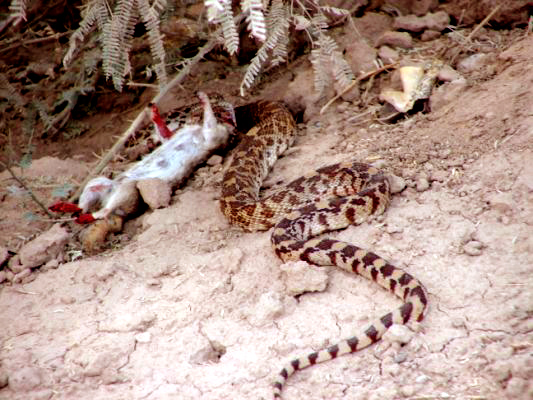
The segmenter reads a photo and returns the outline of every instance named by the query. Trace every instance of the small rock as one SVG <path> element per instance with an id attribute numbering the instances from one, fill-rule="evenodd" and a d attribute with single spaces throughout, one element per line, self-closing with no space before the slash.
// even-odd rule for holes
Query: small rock
<path id="1" fill-rule="evenodd" d="M 58 259 L 54 259 L 49 261 L 39 269 L 42 271 L 46 271 L 52 269 L 56 269 L 59 267 L 59 263 L 60 264 Z"/>
<path id="2" fill-rule="evenodd" d="M 428 29 L 439 32 L 444 30 L 450 23 L 450 18 L 448 14 L 442 10 L 436 13 L 429 13 L 421 17 L 417 17 L 416 15 L 408 15 L 396 17 L 394 21 L 393 28 L 396 29 L 403 29 L 412 32 L 420 32 L 426 29 Z"/>
<path id="3" fill-rule="evenodd" d="M 447 179 L 448 175 L 448 172 L 444 170 L 435 170 L 433 171 L 432 171 L 430 179 L 433 181 L 443 182 Z"/>
<path id="4" fill-rule="evenodd" d="M 467 57 L 458 62 L 457 67 L 458 70 L 463 73 L 470 73 L 474 71 L 479 70 L 484 66 L 488 58 L 486 54 L 481 53 L 477 53 Z"/>
<path id="5" fill-rule="evenodd" d="M 390 47 L 384 45 L 379 48 L 378 55 L 383 62 L 387 64 L 389 63 L 393 63 L 399 60 L 400 56 L 398 52 Z"/>
<path id="6" fill-rule="evenodd" d="M 418 16 L 422 16 L 437 8 L 439 4 L 439 0 L 419 0 L 415 1 L 411 1 L 407 2 L 410 8 L 410 12 Z M 398 3 L 395 0 L 394 3 Z"/>
<path id="7" fill-rule="evenodd" d="M 430 30 L 425 30 L 420 37 L 420 40 L 424 42 L 426 42 L 438 39 L 441 35 L 440 31 Z"/>
<path id="8" fill-rule="evenodd" d="M 451 82 L 460 80 L 464 80 L 464 78 L 460 73 L 450 66 L 448 65 L 443 65 L 438 74 L 437 77 L 439 81 L 447 82 Z"/>
<path id="9" fill-rule="evenodd" d="M 400 373 L 401 369 L 401 367 L 396 363 L 393 363 L 389 364 L 383 364 L 382 366 L 382 370 L 383 374 L 386 374 L 392 376 L 396 376 Z"/>
<path id="10" fill-rule="evenodd" d="M 391 193 L 393 194 L 398 193 L 404 190 L 406 186 L 406 180 L 401 177 L 394 175 L 389 175 L 388 178 L 390 186 Z"/>
<path id="11" fill-rule="evenodd" d="M 214 166 L 219 165 L 222 163 L 223 159 L 223 157 L 215 154 L 216 155 L 212 155 L 207 161 L 206 164 L 210 166 Z"/>
<path id="12" fill-rule="evenodd" d="M 423 384 L 429 381 L 430 379 L 427 375 L 421 374 L 423 375 L 420 375 L 415 378 L 415 382 L 421 384 Z"/>
<path id="13" fill-rule="evenodd" d="M 18 392 L 27 392 L 37 387 L 41 384 L 41 372 L 39 369 L 30 367 L 23 367 L 19 369 L 14 369 L 11 373 L 9 377 L 9 386 L 13 391 Z"/>
<path id="14" fill-rule="evenodd" d="M 422 178 L 418 178 L 416 182 L 416 189 L 418 192 L 422 192 L 427 190 L 430 186 L 428 179 L 426 178 L 420 177 Z"/>
<path id="15" fill-rule="evenodd" d="M 158 178 L 150 178 L 137 182 L 137 187 L 140 193 L 142 198 L 145 202 L 152 210 L 165 207 L 170 204 L 171 196 L 171 189 L 170 185 L 166 182 Z"/>
<path id="16" fill-rule="evenodd" d="M 404 397 L 408 398 L 413 397 L 413 396 L 415 393 L 415 387 L 412 385 L 405 385 L 400 388 L 400 392 Z"/>
<path id="17" fill-rule="evenodd" d="M 503 382 L 510 378 L 511 374 L 511 362 L 508 360 L 505 361 L 504 360 L 500 361 L 496 361 L 490 365 L 489 370 L 492 376 L 499 382 Z"/>
<path id="18" fill-rule="evenodd" d="M 151 340 L 151 334 L 148 332 L 141 332 L 143 333 L 139 333 L 134 336 L 135 340 L 140 343 L 149 343 Z"/>
<path id="19" fill-rule="evenodd" d="M 408 357 L 407 358 L 407 353 L 404 351 L 399 351 L 394 357 L 394 361 L 397 363 L 402 363 L 406 361 Z"/>
<path id="20" fill-rule="evenodd" d="M 9 270 L 16 274 L 20 272 L 26 268 L 21 264 L 20 260 L 20 256 L 21 255 L 17 254 L 11 258 L 8 262 L 8 266 Z"/>
<path id="21" fill-rule="evenodd" d="M 52 228 L 45 232 L 22 247 L 19 252 L 21 264 L 27 268 L 31 268 L 39 266 L 53 259 L 56 259 L 63 250 L 65 245 L 70 237 L 69 232 L 59 224 L 55 224 Z"/>
<path id="22" fill-rule="evenodd" d="M 27 268 L 16 274 L 15 275 L 13 279 L 13 282 L 16 283 L 21 283 L 23 279 L 31 275 L 31 269 L 29 268 Z"/>
<path id="23" fill-rule="evenodd" d="M 283 310 L 283 303 L 278 292 L 266 292 L 261 295 L 258 302 L 255 306 L 253 313 L 253 319 L 254 325 L 263 324 L 270 324 L 272 320 L 273 320 L 280 316 Z"/>
<path id="24" fill-rule="evenodd" d="M 410 342 L 414 335 L 414 332 L 404 325 L 400 325 L 394 324 L 385 332 L 382 339 L 394 343 L 398 343 L 402 345 Z"/>
<path id="25" fill-rule="evenodd" d="M 4 270 L 1 270 L 0 273 L 0 283 L 4 282 L 7 278 L 6 273 Z M 1 389 L 1 385 L 0 387 Z"/>
<path id="26" fill-rule="evenodd" d="M 343 113 L 343 112 L 347 111 L 350 105 L 350 103 L 348 102 L 343 102 L 339 104 L 338 104 L 336 108 L 339 113 Z"/>
<path id="27" fill-rule="evenodd" d="M 148 287 L 155 288 L 161 288 L 162 284 L 161 280 L 156 278 L 149 278 L 151 279 L 147 279 L 145 282 Z"/>
<path id="28" fill-rule="evenodd" d="M 326 288 L 328 280 L 328 275 L 325 269 L 310 265 L 304 261 L 290 261 L 281 265 L 280 268 L 285 274 L 285 283 L 287 292 L 291 295 L 294 296 L 307 292 L 320 291 L 324 291 Z"/>
<path id="29" fill-rule="evenodd" d="M 15 274 L 11 271 L 8 269 L 9 270 L 4 270 L 5 274 L 5 277 L 7 281 L 12 282 L 14 282 L 13 281 Z"/>
<path id="30" fill-rule="evenodd" d="M 149 310 L 144 312 L 139 312 L 132 314 L 123 313 L 116 317 L 103 320 L 100 323 L 100 329 L 104 331 L 113 331 L 122 332 L 135 331 L 144 332 L 156 322 L 157 315 Z"/>
<path id="31" fill-rule="evenodd" d="M 376 57 L 376 49 L 367 44 L 367 43 L 362 37 L 358 40 L 352 40 L 346 45 L 345 52 L 345 56 L 346 60 L 356 75 L 373 70 L 375 67 L 374 61 Z"/>
<path id="32" fill-rule="evenodd" d="M 467 84 L 466 80 L 458 80 L 451 82 L 446 83 L 434 89 L 430 97 L 431 111 L 437 111 L 443 108 L 454 101 L 459 98 L 461 93 L 465 90 Z"/>
<path id="33" fill-rule="evenodd" d="M 484 247 L 482 243 L 478 241 L 474 240 L 470 240 L 472 241 L 467 242 L 463 247 L 464 252 L 468 255 L 473 256 L 477 256 L 481 255 L 483 247 Z"/>
<path id="34" fill-rule="evenodd" d="M 407 49 L 413 48 L 413 40 L 411 36 L 408 32 L 400 32 L 388 31 L 383 33 L 377 42 L 377 46 L 386 45 Z"/>
<path id="35" fill-rule="evenodd" d="M 397 233 L 401 233 L 403 232 L 403 228 L 401 226 L 395 225 L 387 225 L 386 230 L 387 233 L 392 234 Z"/>
<path id="36" fill-rule="evenodd" d="M 527 386 L 527 381 L 521 378 L 517 377 L 512 377 L 507 383 L 506 391 L 510 398 L 514 399 L 525 398 L 529 398 L 526 394 Z"/>

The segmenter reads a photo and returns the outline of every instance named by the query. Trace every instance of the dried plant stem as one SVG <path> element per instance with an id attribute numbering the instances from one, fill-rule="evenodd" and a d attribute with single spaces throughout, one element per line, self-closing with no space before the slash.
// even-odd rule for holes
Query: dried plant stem
<path id="1" fill-rule="evenodd" d="M 494 15 L 500 8 L 502 4 L 498 4 L 481 22 L 477 25 L 467 37 L 466 40 L 467 42 L 471 40 L 475 35 Z"/>
<path id="2" fill-rule="evenodd" d="M 31 39 L 24 41 L 20 41 L 14 44 L 4 48 L 0 49 L 0 53 L 2 53 L 13 49 L 21 46 L 25 46 L 31 44 L 40 43 L 46 41 L 48 41 L 61 38 L 61 37 L 72 34 L 72 31 L 68 31 L 66 32 L 62 32 L 58 33 L 48 36 L 39 38 Z"/>
<path id="3" fill-rule="evenodd" d="M 80 185 L 75 193 L 70 197 L 69 201 L 73 202 L 78 199 L 87 183 L 102 171 L 105 167 L 123 147 L 127 141 L 142 125 L 145 120 L 150 114 L 148 108 L 144 107 L 127 129 L 119 138 L 112 148 L 108 151 Z M 183 81 L 190 72 L 193 67 L 209 52 L 217 45 L 219 36 L 217 31 L 212 37 L 199 51 L 194 57 L 190 59 L 175 77 L 166 85 L 162 88 L 156 96 L 152 99 L 151 103 L 158 104 L 165 95 L 174 87 Z"/>
<path id="4" fill-rule="evenodd" d="M 47 216 L 53 219 L 55 217 L 47 208 L 35 195 L 32 190 L 28 187 L 22 179 L 16 175 L 10 167 L 10 166 L 0 161 L 0 164 L 6 168 L 6 169 L 11 175 L 29 194 L 32 199 L 44 212 Z"/>
<path id="5" fill-rule="evenodd" d="M 328 101 L 320 110 L 320 114 L 323 114 L 329 106 L 342 96 L 344 94 L 350 90 L 355 86 L 362 80 L 367 79 L 387 70 L 396 67 L 398 63 L 391 63 L 393 64 L 388 64 L 375 70 L 365 73 L 356 78 L 354 81 L 341 92 Z"/>

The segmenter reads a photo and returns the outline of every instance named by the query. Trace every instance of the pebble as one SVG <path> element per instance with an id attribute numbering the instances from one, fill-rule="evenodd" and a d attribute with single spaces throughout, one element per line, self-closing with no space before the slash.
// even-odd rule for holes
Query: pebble
<path id="1" fill-rule="evenodd" d="M 464 77 L 457 71 L 450 66 L 448 65 L 444 65 L 440 70 L 437 77 L 439 81 L 448 82 L 450 82 L 460 80 L 464 80 Z"/>
<path id="2" fill-rule="evenodd" d="M 216 155 L 212 155 L 207 161 L 207 165 L 212 166 L 220 165 L 222 163 L 223 159 L 223 157 L 215 154 Z"/>
<path id="3" fill-rule="evenodd" d="M 23 279 L 30 276 L 31 274 L 31 269 L 29 268 L 27 268 L 14 275 L 13 281 L 14 283 L 18 283 L 22 282 Z"/>
<path id="4" fill-rule="evenodd" d="M 347 111 L 350 105 L 350 103 L 348 102 L 343 102 L 339 104 L 338 104 L 336 108 L 339 113 L 343 113 L 343 112 Z"/>
<path id="5" fill-rule="evenodd" d="M 41 273 L 42 272 L 52 269 L 56 269 L 59 267 L 59 263 L 60 264 L 58 259 L 53 259 L 49 261 L 44 265 L 40 268 Z"/>
<path id="6" fill-rule="evenodd" d="M 151 178 L 149 179 L 145 179 L 137 182 L 137 186 L 140 193 L 144 201 L 152 210 L 165 207 L 170 204 L 172 190 L 170 185 L 166 182 L 158 178 Z"/>
<path id="7" fill-rule="evenodd" d="M 13 370 L 9 377 L 9 385 L 12 390 L 16 392 L 27 392 L 35 388 L 41 384 L 41 374 L 39 369 L 30 367 L 22 367 L 22 368 Z"/>
<path id="8" fill-rule="evenodd" d="M 431 180 L 434 181 L 443 182 L 446 180 L 448 176 L 448 172 L 444 170 L 436 170 L 431 172 Z"/>
<path id="9" fill-rule="evenodd" d="M 134 336 L 135 340 L 139 343 L 149 343 L 151 340 L 151 334 L 148 332 L 141 332 L 143 333 L 139 333 Z"/>
<path id="10" fill-rule="evenodd" d="M 67 229 L 59 224 L 55 224 L 51 228 L 23 246 L 19 252 L 21 264 L 28 268 L 37 267 L 53 259 L 57 258 L 64 248 L 71 236 Z"/>
<path id="11" fill-rule="evenodd" d="M 377 46 L 386 45 L 407 49 L 413 48 L 413 39 L 408 32 L 400 32 L 388 31 L 383 33 L 377 42 Z"/>
<path id="12" fill-rule="evenodd" d="M 414 332 L 405 326 L 403 325 L 398 325 L 394 324 L 385 332 L 383 336 L 383 340 L 395 343 L 404 344 L 408 343 L 412 338 L 414 336 Z"/>
<path id="13" fill-rule="evenodd" d="M 460 72 L 465 73 L 470 73 L 480 69 L 484 66 L 486 61 L 488 57 L 486 54 L 481 53 L 477 53 L 472 55 L 465 58 L 458 62 L 457 67 Z"/>
<path id="14" fill-rule="evenodd" d="M 527 381 L 521 378 L 517 377 L 512 377 L 507 383 L 506 391 L 510 397 L 509 398 L 517 399 L 522 397 L 526 398 L 525 394 L 527 389 Z"/>
<path id="15" fill-rule="evenodd" d="M 21 264 L 20 260 L 20 256 L 17 254 L 11 258 L 8 262 L 8 266 L 9 270 L 13 272 L 15 274 L 19 273 L 25 269 L 25 267 Z"/>
<path id="16" fill-rule="evenodd" d="M 385 45 L 379 48 L 378 55 L 381 60 L 386 64 L 391 63 L 398 61 L 400 57 L 398 52 L 390 47 Z"/>
<path id="17" fill-rule="evenodd" d="M 427 190 L 430 186 L 428 179 L 426 178 L 421 177 L 416 180 L 416 189 L 418 192 L 422 192 Z"/>
<path id="18" fill-rule="evenodd" d="M 483 244 L 480 242 L 476 240 L 470 240 L 470 241 L 466 243 L 463 247 L 464 252 L 468 255 L 473 256 L 478 256 L 482 254 Z"/>
<path id="19" fill-rule="evenodd" d="M 401 177 L 394 175 L 389 175 L 388 177 L 390 185 L 390 189 L 392 194 L 398 193 L 404 190 L 406 186 L 406 180 Z"/>
<path id="20" fill-rule="evenodd" d="M 386 232 L 390 234 L 397 233 L 402 233 L 403 231 L 403 227 L 396 225 L 387 225 L 386 230 Z"/>
<path id="21" fill-rule="evenodd" d="M 404 351 L 400 351 L 402 352 L 399 352 L 395 355 L 394 360 L 397 363 L 402 363 L 406 361 L 408 357 L 407 358 L 407 353 Z"/>
<path id="22" fill-rule="evenodd" d="M 424 42 L 435 40 L 441 36 L 441 34 L 439 31 L 433 30 L 425 30 L 420 37 L 420 40 Z"/>
<path id="23" fill-rule="evenodd" d="M 428 29 L 439 32 L 444 30 L 450 23 L 450 17 L 445 11 L 440 11 L 435 13 L 429 13 L 421 17 L 412 14 L 396 17 L 393 24 L 393 29 L 403 29 L 412 32 L 420 32 L 426 29 Z"/>
<path id="24" fill-rule="evenodd" d="M 285 273 L 285 281 L 286 289 L 289 295 L 294 296 L 307 292 L 322 291 L 326 289 L 329 277 L 325 269 L 312 266 L 303 261 L 288 261 L 280 266 L 281 271 Z"/>
<path id="25" fill-rule="evenodd" d="M 400 388 L 400 393 L 405 397 L 412 397 L 415 393 L 415 389 L 413 385 L 405 385 Z"/>

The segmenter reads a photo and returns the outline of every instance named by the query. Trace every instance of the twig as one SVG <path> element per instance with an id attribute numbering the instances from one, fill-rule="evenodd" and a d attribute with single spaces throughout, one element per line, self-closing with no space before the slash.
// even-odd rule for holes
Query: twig
<path id="1" fill-rule="evenodd" d="M 466 43 L 472 42 L 471 40 L 477 33 L 490 19 L 497 12 L 501 6 L 501 4 L 498 4 L 480 23 L 476 26 L 464 40 L 464 43 L 459 43 L 459 47 L 454 48 L 452 52 L 453 55 L 450 58 L 449 64 L 453 66 L 462 49 L 464 49 Z M 443 51 L 444 53 L 444 48 Z"/>
<path id="2" fill-rule="evenodd" d="M 68 32 L 62 32 L 54 34 L 53 35 L 40 38 L 31 39 L 26 41 L 18 42 L 10 46 L 0 49 L 0 53 L 2 53 L 18 47 L 41 42 L 60 38 L 61 37 L 68 35 L 72 33 L 71 31 L 66 31 Z"/>
<path id="3" fill-rule="evenodd" d="M 498 4 L 478 25 L 473 29 L 471 33 L 467 36 L 466 41 L 469 42 L 474 36 L 490 19 L 497 12 L 501 6 L 501 4 Z"/>
<path id="4" fill-rule="evenodd" d="M 149 109 L 145 107 L 137 116 L 124 133 L 120 136 L 118 140 L 113 146 L 89 174 L 81 184 L 76 192 L 70 197 L 69 201 L 73 202 L 77 200 L 84 188 L 91 179 L 102 171 L 105 167 L 123 147 L 129 138 L 139 129 L 146 117 L 149 117 Z M 165 95 L 175 86 L 184 80 L 194 66 L 208 53 L 215 47 L 218 41 L 218 30 L 213 36 L 211 40 L 206 43 L 199 51 L 180 71 L 169 83 L 165 85 L 157 95 L 152 99 L 151 103 L 158 104 Z"/>
<path id="5" fill-rule="evenodd" d="M 354 81 L 341 92 L 328 101 L 320 110 L 320 114 L 323 114 L 328 107 L 343 95 L 350 90 L 355 86 L 362 80 L 367 79 L 389 69 L 396 67 L 398 63 L 391 63 L 393 64 L 388 64 L 375 70 L 365 73 L 356 78 Z"/>
<path id="6" fill-rule="evenodd" d="M 55 217 L 43 204 L 40 200 L 36 197 L 31 189 L 27 187 L 23 180 L 16 175 L 12 170 L 9 165 L 5 164 L 4 162 L 0 161 L 0 164 L 6 168 L 6 169 L 11 175 L 29 194 L 34 202 L 44 211 L 47 216 L 53 219 Z"/>

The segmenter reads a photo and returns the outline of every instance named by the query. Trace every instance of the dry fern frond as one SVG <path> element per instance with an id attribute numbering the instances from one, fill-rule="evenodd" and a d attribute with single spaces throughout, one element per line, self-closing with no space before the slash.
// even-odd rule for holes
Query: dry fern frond
<path id="1" fill-rule="evenodd" d="M 166 54 L 163 43 L 162 36 L 160 32 L 159 25 L 160 19 L 158 14 L 166 8 L 166 0 L 161 0 L 157 1 L 150 7 L 148 0 L 137 0 L 137 4 L 139 12 L 147 30 L 150 46 L 152 56 L 155 62 L 154 67 L 161 87 L 167 83 L 168 79 L 165 62 Z"/>
<path id="2" fill-rule="evenodd" d="M 270 51 L 276 52 L 277 64 L 285 60 L 289 25 L 289 13 L 288 6 L 285 5 L 282 0 L 273 0 L 267 19 L 267 23 L 269 30 L 267 39 L 260 48 L 247 69 L 242 81 L 240 91 L 243 96 L 245 88 L 250 88 L 258 75 L 262 66 L 268 59 Z M 277 51 L 276 48 L 279 45 L 280 47 Z"/>
<path id="3" fill-rule="evenodd" d="M 330 14 L 337 16 L 346 16 L 351 15 L 349 11 L 343 8 L 341 8 L 330 6 L 320 6 L 320 9 L 323 13 Z"/>
<path id="4" fill-rule="evenodd" d="M 27 10 L 26 0 L 12 0 L 9 6 L 9 9 L 10 17 L 14 19 L 15 20 L 22 20 L 26 21 L 26 8 Z"/>
<path id="5" fill-rule="evenodd" d="M 23 112 L 26 102 L 20 93 L 9 81 L 8 77 L 4 73 L 0 73 L 0 99 L 5 99 L 9 103 L 14 105 L 19 112 Z"/>
<path id="6" fill-rule="evenodd" d="M 135 25 L 137 21 L 137 16 L 134 12 L 135 8 L 132 5 L 132 0 L 119 0 L 115 8 L 115 12 L 104 27 L 102 39 L 103 51 L 103 68 L 106 78 L 112 78 L 115 88 L 121 92 L 124 80 L 124 76 L 130 72 L 129 52 L 131 48 Z"/>
<path id="7" fill-rule="evenodd" d="M 96 0 L 87 6 L 82 13 L 83 18 L 79 26 L 69 39 L 69 48 L 63 59 L 63 64 L 68 67 L 73 58 L 75 53 L 78 49 L 80 44 L 86 37 L 90 33 L 95 29 L 94 23 L 97 22 L 98 28 L 102 31 L 109 20 L 109 16 L 105 0 Z"/>
<path id="8" fill-rule="evenodd" d="M 318 39 L 318 48 L 313 49 L 311 53 L 311 61 L 314 72 L 314 76 L 315 90 L 322 95 L 326 87 L 336 82 L 339 84 L 341 91 L 352 83 L 355 77 L 350 67 L 344 58 L 335 41 L 331 38 L 324 34 L 321 34 Z"/>
<path id="9" fill-rule="evenodd" d="M 69 48 L 63 60 L 65 67 L 70 64 L 80 43 L 97 27 L 101 34 L 100 42 L 102 46 L 102 52 L 103 68 L 106 78 L 112 78 L 115 88 L 121 90 L 124 83 L 124 78 L 131 70 L 129 55 L 131 49 L 135 25 L 141 19 L 146 27 L 151 53 L 154 60 L 154 66 L 160 85 L 164 85 L 168 80 L 165 63 L 166 53 L 164 49 L 162 36 L 159 28 L 160 16 L 167 6 L 167 0 L 155 0 L 151 5 L 149 0 L 118 0 L 112 11 L 108 0 L 93 0 L 85 8 L 83 18 L 78 28 L 71 37 Z"/>
<path id="10" fill-rule="evenodd" d="M 246 21 L 248 24 L 248 29 L 252 36 L 263 42 L 265 41 L 267 36 L 267 32 L 265 23 L 265 19 L 263 11 L 263 4 L 262 0 L 242 0 L 241 3 L 242 12 L 247 15 L 246 17 Z"/>

